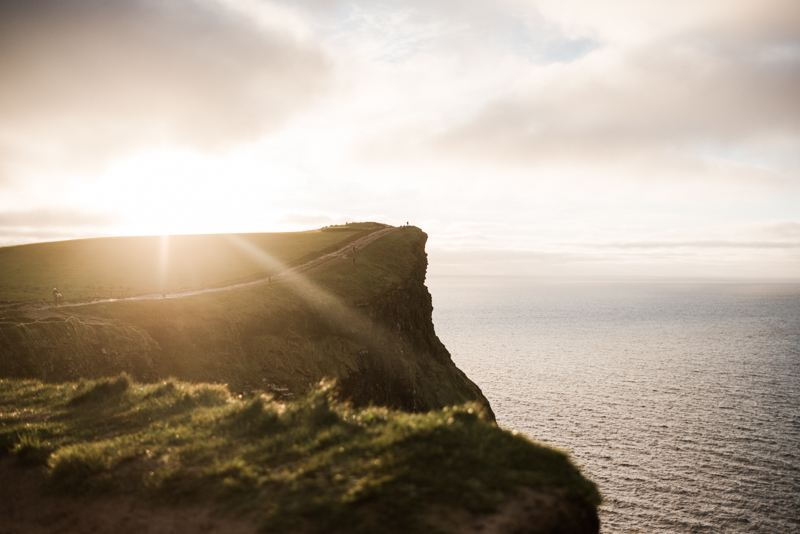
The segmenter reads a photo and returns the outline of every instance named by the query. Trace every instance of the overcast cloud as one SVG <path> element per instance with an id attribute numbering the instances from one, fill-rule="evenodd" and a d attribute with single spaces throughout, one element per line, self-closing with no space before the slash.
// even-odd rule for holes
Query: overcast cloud
<path id="1" fill-rule="evenodd" d="M 433 273 L 581 274 L 791 277 L 800 264 L 800 12 L 796 0 L 404 0 L 115 0 L 8 0 L 0 6 L 0 245 L 77 235 L 291 230 L 353 220 L 410 221 L 428 230 Z"/>
<path id="2" fill-rule="evenodd" d="M 365 154 L 379 158 L 448 157 L 456 161 L 479 161 L 496 166 L 515 166 L 533 170 L 554 167 L 605 178 L 624 178 L 680 180 L 729 180 L 779 183 L 800 180 L 800 41 L 800 3 L 780 1 L 738 5 L 725 3 L 692 24 L 668 26 L 650 36 L 640 36 L 632 43 L 626 33 L 616 35 L 603 16 L 591 33 L 602 39 L 596 47 L 574 60 L 533 64 L 508 90 L 436 128 L 408 124 L 383 138 L 368 140 Z"/>
<path id="3" fill-rule="evenodd" d="M 235 8 L 236 4 L 202 0 L 161 1 L 153 0 L 36 0 L 8 0 L 0 4 L 0 137 L 5 164 L 17 158 L 36 159 L 39 164 L 63 167 L 72 163 L 93 164 L 139 149 L 163 146 L 183 146 L 203 150 L 214 149 L 257 138 L 281 126 L 290 116 L 307 108 L 330 85 L 328 61 L 318 46 L 292 28 L 290 17 L 277 10 L 265 14 L 274 24 L 267 26 L 250 11 Z"/>

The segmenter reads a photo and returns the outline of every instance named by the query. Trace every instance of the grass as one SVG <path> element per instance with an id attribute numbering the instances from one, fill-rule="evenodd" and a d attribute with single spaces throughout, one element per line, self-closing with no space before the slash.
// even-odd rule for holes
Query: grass
<path id="1" fill-rule="evenodd" d="M 424 280 L 424 271 L 427 266 L 427 258 L 424 248 L 427 237 L 418 227 L 407 227 L 382 237 L 355 254 L 356 262 L 351 265 L 347 264 L 335 266 L 312 276 L 312 281 L 340 299 L 357 305 L 378 295 L 399 287 L 408 281 L 415 269 L 423 269 L 421 275 Z"/>
<path id="2" fill-rule="evenodd" d="M 305 232 L 154 236 L 99 238 L 0 247 L 0 299 L 13 301 L 28 300 L 52 300 L 52 288 L 57 286 L 65 301 L 84 300 L 94 297 L 122 297 L 145 293 L 219 286 L 271 275 L 336 248 L 384 226 L 376 223 L 353 223 Z"/>
<path id="3" fill-rule="evenodd" d="M 594 484 L 582 477 L 566 454 L 501 429 L 486 419 L 478 405 L 462 405 L 422 414 L 409 414 L 375 407 L 355 409 L 338 401 L 334 385 L 324 382 L 296 401 L 284 403 L 263 395 L 247 397 L 232 395 L 225 386 L 168 381 L 143 386 L 122 375 L 115 378 L 55 385 L 27 380 L 0 380 L 0 453 L 12 454 L 21 463 L 44 466 L 53 491 L 97 493 L 133 493 L 149 499 L 168 502 L 212 499 L 224 509 L 251 516 L 270 532 L 437 532 L 428 522 L 432 508 L 443 505 L 482 514 L 493 510 L 508 496 L 526 487 L 555 490 L 589 506 L 597 506 L 601 498 Z"/>

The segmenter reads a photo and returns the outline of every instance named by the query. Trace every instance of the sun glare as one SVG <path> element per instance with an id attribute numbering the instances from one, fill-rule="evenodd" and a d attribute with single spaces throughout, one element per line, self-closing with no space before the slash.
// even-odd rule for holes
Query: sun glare
<path id="1" fill-rule="evenodd" d="M 319 313 L 325 316 L 326 320 L 348 330 L 379 331 L 386 335 L 390 335 L 381 324 L 373 320 L 370 316 L 348 306 L 343 303 L 340 298 L 310 280 L 305 272 L 297 272 L 293 269 L 283 270 L 285 266 L 279 262 L 264 250 L 255 246 L 239 236 L 229 234 L 228 240 L 252 258 L 266 270 L 277 267 L 282 273 L 271 278 L 275 281 L 284 281 L 290 284 L 296 296 L 306 302 Z M 345 249 L 350 250 L 349 245 Z"/>
<path id="2" fill-rule="evenodd" d="M 272 230 L 281 214 L 268 210 L 266 205 L 275 199 L 274 188 L 254 161 L 235 155 L 206 155 L 190 151 L 166 150 L 128 158 L 110 167 L 100 181 L 83 187 L 74 201 L 116 212 L 123 221 L 119 233 L 142 235 L 217 233 Z"/>
<path id="3" fill-rule="evenodd" d="M 164 288 L 166 285 L 167 277 L 169 266 L 169 247 L 170 235 L 162 235 L 160 240 L 159 261 L 159 274 L 158 279 L 160 288 Z"/>
<path id="4" fill-rule="evenodd" d="M 223 236 L 229 241 L 255 261 L 263 271 L 273 270 L 280 271 L 284 267 L 283 263 L 277 260 L 263 249 L 259 248 L 238 235 L 231 234 Z"/>

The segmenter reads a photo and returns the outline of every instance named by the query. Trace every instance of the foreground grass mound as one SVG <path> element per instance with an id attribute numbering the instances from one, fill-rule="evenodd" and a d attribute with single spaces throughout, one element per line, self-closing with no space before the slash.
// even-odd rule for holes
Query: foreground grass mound
<path id="1" fill-rule="evenodd" d="M 332 386 L 324 382 L 296 401 L 284 403 L 263 395 L 247 398 L 231 395 L 225 386 L 167 381 L 149 385 L 138 384 L 124 375 L 111 379 L 54 385 L 28 380 L 0 380 L 0 451 L 13 455 L 20 463 L 45 466 L 51 488 L 57 492 L 97 494 L 133 494 L 161 502 L 214 501 L 225 512 L 250 517 L 269 532 L 445 532 L 453 529 L 440 519 L 450 513 L 489 514 L 520 493 L 533 491 L 556 496 L 592 518 L 601 498 L 594 484 L 582 477 L 566 454 L 499 428 L 485 417 L 478 404 L 451 407 L 423 414 L 411 414 L 379 408 L 354 409 L 338 401 Z"/>

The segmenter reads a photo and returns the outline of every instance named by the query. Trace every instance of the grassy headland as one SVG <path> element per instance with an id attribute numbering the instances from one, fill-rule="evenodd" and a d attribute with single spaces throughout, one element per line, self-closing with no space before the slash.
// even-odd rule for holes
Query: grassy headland
<path id="1" fill-rule="evenodd" d="M 336 378 L 349 399 L 359 405 L 376 404 L 419 412 L 475 400 L 487 404 L 480 391 L 452 362 L 447 351 L 436 336 L 431 322 L 432 300 L 424 285 L 427 262 L 424 248 L 427 235 L 417 228 L 396 229 L 355 252 L 349 250 L 347 259 L 328 268 L 282 282 L 171 299 L 115 301 L 49 309 L 54 316 L 34 321 L 9 311 L 0 323 L 0 377 L 35 378 L 51 382 L 98 378 L 126 371 L 138 380 L 151 381 L 173 376 L 188 381 L 226 383 L 236 392 L 265 391 L 297 396 L 324 378 Z M 324 233 L 346 234 L 347 230 L 333 231 Z"/>
<path id="2" fill-rule="evenodd" d="M 317 232 L 241 237 L 186 236 L 170 242 L 170 255 L 159 256 L 152 237 L 142 257 L 126 257 L 128 240 L 32 245 L 0 253 L 0 268 L 10 267 L 22 291 L 52 291 L 48 277 L 62 275 L 78 288 L 100 279 L 104 285 L 154 284 L 153 268 L 180 290 L 201 282 L 211 288 L 263 277 L 303 262 L 302 274 L 266 283 L 164 299 L 106 301 L 59 307 L 17 302 L 0 308 L 0 475 L 26 476 L 8 472 L 9 457 L 46 473 L 46 486 L 63 497 L 80 493 L 95 506 L 99 495 L 115 495 L 157 503 L 210 503 L 274 532 L 485 532 L 482 518 L 491 517 L 497 532 L 597 533 L 598 491 L 562 453 L 496 427 L 490 406 L 478 387 L 456 367 L 432 328 L 432 298 L 425 287 L 427 235 L 417 228 L 390 229 L 371 235 L 384 225 L 368 224 L 323 229 Z M 106 248 L 100 259 L 88 251 L 100 243 Z M 32 514 L 41 495 L 29 492 Z M 319 262 L 304 263 L 337 249 Z"/>
<path id="3" fill-rule="evenodd" d="M 564 453 L 503 430 L 488 420 L 479 404 L 467 404 L 421 414 L 411 414 L 376 408 L 355 409 L 338 401 L 331 385 L 323 383 L 293 402 L 279 402 L 263 395 L 244 397 L 233 395 L 223 386 L 169 381 L 146 385 L 138 384 L 123 375 L 111 379 L 54 385 L 28 380 L 0 380 L 0 453 L 12 454 L 20 463 L 45 466 L 52 491 L 95 494 L 126 493 L 161 502 L 213 501 L 224 510 L 249 517 L 274 532 L 449 532 L 454 524 L 441 521 L 449 513 L 490 514 L 525 490 L 555 495 L 562 507 L 546 511 L 562 532 L 591 532 L 600 496 L 594 484 L 583 478 Z"/>

